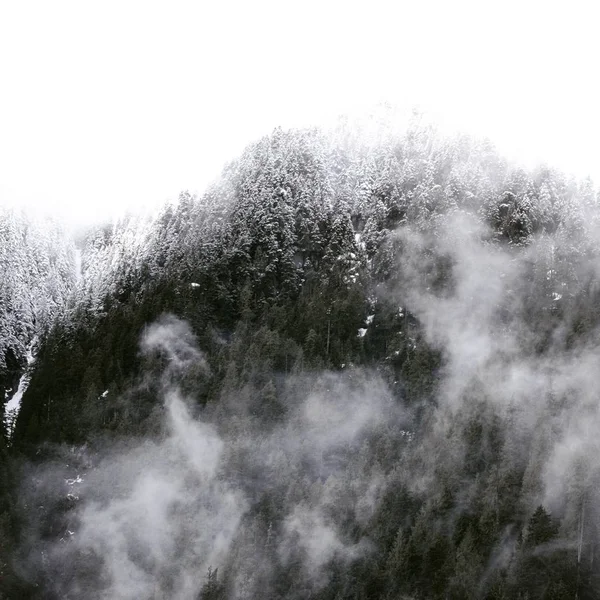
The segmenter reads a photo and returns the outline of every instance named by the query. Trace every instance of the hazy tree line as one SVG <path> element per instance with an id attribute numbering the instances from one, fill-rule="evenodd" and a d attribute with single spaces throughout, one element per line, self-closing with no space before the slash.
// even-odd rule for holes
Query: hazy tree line
<path id="1" fill-rule="evenodd" d="M 598 195 L 590 181 L 575 181 L 548 167 L 526 171 L 504 161 L 489 143 L 465 137 L 445 138 L 415 121 L 402 135 L 384 128 L 371 137 L 351 129 L 277 131 L 248 148 L 200 198 L 184 193 L 153 222 L 130 219 L 40 248 L 9 215 L 0 222 L 0 256 L 12 278 L 0 289 L 0 389 L 7 401 L 23 369 L 24 348 L 39 335 L 37 358 L 12 437 L 0 436 L 0 598 L 232 598 L 581 599 L 598 597 L 598 462 L 592 424 L 597 422 L 595 361 L 600 313 Z M 80 541 L 95 538 L 90 522 L 108 524 L 107 511 L 121 505 L 100 484 L 103 473 L 129 474 L 144 443 L 171 458 L 186 500 L 173 529 L 189 518 L 201 528 L 200 515 L 210 515 L 227 530 L 227 549 L 211 555 L 220 533 L 201 545 L 211 564 L 196 558 L 190 533 L 183 530 L 171 556 L 158 558 L 149 541 L 126 551 L 127 560 L 143 574 L 131 589 L 119 588 L 114 548 Z M 175 387 L 193 417 L 213 428 L 221 448 L 210 475 L 177 464 L 178 404 L 162 402 Z M 42 288 L 39 313 L 45 326 L 22 331 L 25 300 Z M 97 482 L 86 493 L 69 494 L 63 483 L 81 471 Z M 126 488 L 120 496 L 137 508 L 138 487 Z M 208 489 L 201 508 L 189 485 Z M 231 514 L 223 515 L 224 498 L 233 498 Z M 42 260 L 46 271 L 27 272 Z M 139 340 L 155 340 L 144 350 Z"/>

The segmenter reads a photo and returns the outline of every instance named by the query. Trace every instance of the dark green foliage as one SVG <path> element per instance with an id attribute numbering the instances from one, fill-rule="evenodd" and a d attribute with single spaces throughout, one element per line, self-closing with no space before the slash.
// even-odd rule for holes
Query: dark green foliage
<path id="1" fill-rule="evenodd" d="M 528 524 L 525 540 L 525 546 L 529 548 L 534 548 L 537 546 L 548 543 L 558 534 L 557 525 L 553 522 L 551 517 L 540 504 L 531 517 Z"/>
<path id="2" fill-rule="evenodd" d="M 224 586 L 219 580 L 218 575 L 218 569 L 213 569 L 209 567 L 206 577 L 206 581 L 198 597 L 198 600 L 223 600 L 226 598 Z"/>
<path id="3" fill-rule="evenodd" d="M 167 207 L 145 235 L 143 249 L 92 281 L 43 335 L 12 440 L 0 436 L 0 598 L 35 597 L 10 566 L 20 534 L 14 468 L 22 455 L 40 461 L 51 446 L 92 443 L 99 438 L 115 443 L 125 437 L 160 439 L 164 432 L 160 374 L 169 366 L 166 355 L 141 355 L 138 342 L 149 324 L 169 312 L 188 321 L 204 357 L 176 381 L 195 410 L 232 436 L 241 429 L 268 435 L 293 412 L 293 402 L 321 371 L 356 374 L 355 367 L 373 369 L 407 411 L 407 430 L 392 422 L 361 441 L 362 447 L 339 450 L 302 473 L 262 473 L 243 453 L 227 458 L 250 501 L 238 547 L 253 547 L 253 555 L 198 573 L 198 600 L 225 600 L 239 584 L 253 598 L 490 600 L 592 598 L 598 573 L 592 540 L 581 538 L 579 555 L 573 548 L 573 517 L 551 516 L 542 505 L 531 514 L 530 502 L 539 503 L 533 442 L 519 438 L 518 418 L 490 406 L 480 389 L 465 383 L 460 410 L 439 416 L 436 411 L 441 382 L 452 357 L 429 335 L 421 315 L 410 311 L 413 280 L 406 273 L 407 241 L 393 231 L 406 225 L 431 242 L 417 249 L 424 289 L 435 299 L 452 298 L 458 283 L 451 255 L 435 250 L 433 242 L 448 214 L 472 214 L 487 227 L 484 243 L 519 254 L 535 242 L 547 249 L 526 262 L 525 289 L 514 290 L 522 301 L 498 305 L 498 320 L 510 330 L 517 318 L 528 325 L 519 341 L 524 352 L 545 358 L 559 338 L 568 349 L 593 341 L 600 318 L 595 275 L 587 271 L 583 257 L 598 256 L 581 228 L 582 214 L 572 198 L 578 191 L 558 173 L 511 171 L 489 146 L 462 138 L 441 142 L 429 131 L 412 127 L 404 137 L 375 147 L 336 143 L 320 132 L 276 132 L 248 149 L 201 199 L 183 193 L 176 206 Z M 306 505 L 326 487 L 350 485 L 335 478 L 356 478 L 372 470 L 387 482 L 373 492 L 372 511 L 362 516 L 352 497 L 340 501 L 330 515 L 348 546 L 368 539 L 371 548 L 344 560 L 335 554 L 323 567 L 323 586 L 312 586 L 304 569 L 306 551 L 298 545 L 282 560 L 276 542 L 284 526 L 284 503 Z M 91 232 L 84 244 L 91 256 L 87 274 L 111 263 L 111 249 L 121 247 L 130 223 Z M 0 356 L 0 406 L 4 404 L 4 390 L 16 385 L 24 367 L 21 340 Z M 45 537 L 56 538 L 70 507 L 59 507 L 48 517 Z M 348 468 L 340 475 L 334 466 L 342 461 Z M 565 407 L 556 400 L 555 415 Z"/>

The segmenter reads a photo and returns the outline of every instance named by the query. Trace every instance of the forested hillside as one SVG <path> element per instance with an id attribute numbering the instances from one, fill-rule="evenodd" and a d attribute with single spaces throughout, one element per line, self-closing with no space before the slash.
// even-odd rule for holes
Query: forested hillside
<path id="1" fill-rule="evenodd" d="M 384 127 L 374 134 L 354 129 L 276 131 L 249 147 L 201 197 L 183 193 L 153 221 L 130 218 L 71 240 L 51 229 L 32 238 L 28 224 L 9 212 L 0 221 L 2 280 L 0 299 L 0 390 L 8 402 L 27 366 L 27 347 L 35 346 L 16 423 L 0 437 L 0 598 L 213 599 L 591 599 L 600 597 L 600 476 L 598 426 L 600 291 L 600 197 L 590 181 L 576 181 L 548 167 L 527 171 L 503 159 L 490 143 L 463 136 L 446 138 L 415 120 L 402 135 Z"/>
<path id="2" fill-rule="evenodd" d="M 35 338 L 43 334 L 53 322 L 73 287 L 75 276 L 75 248 L 66 235 L 57 224 L 48 222 L 44 223 L 12 210 L 0 208 L 0 267 L 2 275 L 2 285 L 0 289 L 0 392 L 2 401 L 11 393 L 26 361 L 27 348 Z"/>

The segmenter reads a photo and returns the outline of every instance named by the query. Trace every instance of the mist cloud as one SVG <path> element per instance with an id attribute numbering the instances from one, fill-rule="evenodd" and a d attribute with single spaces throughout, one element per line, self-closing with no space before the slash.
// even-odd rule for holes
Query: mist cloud
<path id="1" fill-rule="evenodd" d="M 597 238 L 591 222 L 570 240 L 560 227 L 555 233 L 531 238 L 526 247 L 514 247 L 496 242 L 493 232 L 476 217 L 457 211 L 446 216 L 443 222 L 424 231 L 405 226 L 396 233 L 401 249 L 398 259 L 400 283 L 389 293 L 418 318 L 429 344 L 441 353 L 442 360 L 430 429 L 425 427 L 414 457 L 423 475 L 406 482 L 413 490 L 423 496 L 440 493 L 439 469 L 449 474 L 459 471 L 468 451 L 460 428 L 475 420 L 491 428 L 496 418 L 501 424 L 506 452 L 515 452 L 514 466 L 528 464 L 523 481 L 524 511 L 529 514 L 541 503 L 559 516 L 598 498 L 600 465 L 597 438 L 599 417 L 598 393 L 600 377 L 597 366 L 600 355 L 598 332 L 593 330 L 574 343 L 567 333 L 577 315 L 576 297 L 596 273 L 595 262 L 582 252 L 571 258 L 573 267 L 566 272 L 558 257 Z M 484 438 L 478 453 L 485 453 Z M 589 509 L 587 518 L 598 519 Z"/>
<path id="2" fill-rule="evenodd" d="M 184 397 L 176 384 L 190 368 L 211 372 L 188 324 L 168 314 L 146 329 L 139 344 L 144 355 L 164 358 L 162 373 L 158 373 L 160 399 L 164 407 L 164 429 L 161 435 L 102 449 L 93 460 L 71 461 L 79 466 L 68 487 L 74 507 L 69 513 L 60 542 L 49 545 L 30 538 L 29 564 L 39 564 L 39 548 L 43 548 L 41 565 L 62 597 L 123 600 L 163 598 L 196 600 L 210 568 L 228 576 L 223 582 L 232 598 L 250 597 L 275 584 L 277 570 L 298 563 L 309 590 L 326 585 L 331 561 L 351 562 L 374 550 L 366 533 L 352 539 L 343 533 L 343 518 L 353 513 L 366 527 L 386 487 L 385 473 L 370 461 L 369 443 L 381 429 L 398 427 L 409 418 L 377 374 L 356 370 L 341 374 L 324 372 L 318 376 L 290 376 L 285 383 L 285 419 L 267 430 L 258 422 L 242 430 L 227 427 L 227 419 L 220 415 L 218 427 L 207 410 L 195 419 L 194 399 Z M 36 494 L 63 495 L 62 488 L 51 483 L 65 470 L 45 465 L 45 483 L 38 480 Z M 270 521 L 262 523 L 253 513 L 267 493 L 281 499 Z M 265 535 L 263 527 L 270 529 L 264 548 L 256 547 L 256 537 Z M 235 399 L 222 402 L 234 419 Z"/>

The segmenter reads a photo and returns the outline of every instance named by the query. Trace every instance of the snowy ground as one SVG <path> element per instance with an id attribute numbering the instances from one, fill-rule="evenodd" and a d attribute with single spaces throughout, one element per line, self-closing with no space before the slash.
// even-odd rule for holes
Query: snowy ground
<path id="1" fill-rule="evenodd" d="M 10 438 L 13 432 L 15 423 L 21 406 L 21 401 L 30 381 L 31 371 L 31 367 L 35 361 L 34 349 L 37 345 L 38 340 L 36 336 L 30 343 L 27 350 L 27 366 L 19 381 L 18 387 L 15 393 L 6 404 L 5 409 L 5 423 L 7 430 L 8 437 Z"/>

